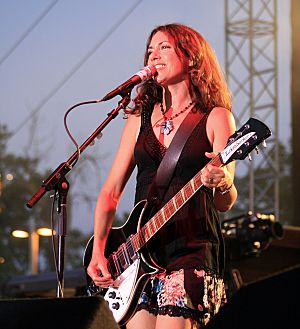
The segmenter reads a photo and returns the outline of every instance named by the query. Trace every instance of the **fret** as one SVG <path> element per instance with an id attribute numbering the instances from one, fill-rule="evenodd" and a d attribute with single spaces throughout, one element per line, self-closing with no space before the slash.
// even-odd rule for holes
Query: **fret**
<path id="1" fill-rule="evenodd" d="M 151 236 L 149 238 L 148 231 L 150 230 L 149 225 L 150 227 L 150 222 L 151 220 L 147 222 L 141 230 L 141 232 L 140 232 L 143 237 L 143 241 L 141 238 L 140 243 L 141 241 L 140 247 L 141 247 L 149 240 Z"/>
<path id="2" fill-rule="evenodd" d="M 161 210 L 149 221 L 152 222 L 153 222 L 156 228 L 156 231 L 160 229 L 164 224 L 166 221 L 165 215 L 163 211 Z"/>
<path id="3" fill-rule="evenodd" d="M 143 233 L 144 237 L 143 244 L 145 244 L 152 236 L 155 232 L 151 234 L 151 230 L 153 219 L 152 219 L 148 221 L 146 225 L 145 225 L 143 229 L 144 229 L 144 235 Z M 150 231 L 150 235 L 149 233 Z"/>
<path id="4" fill-rule="evenodd" d="M 121 274 L 122 272 L 121 266 L 120 265 L 119 260 L 116 254 L 116 253 L 115 251 L 112 255 L 113 262 L 115 266 L 117 274 Z"/>
<path id="5" fill-rule="evenodd" d="M 121 269 L 123 272 L 123 268 L 127 265 L 125 263 L 125 259 L 123 251 L 122 245 L 120 246 L 119 247 L 115 253 L 115 258 L 116 258 Z"/>
<path id="6" fill-rule="evenodd" d="M 132 235 L 127 239 L 126 244 L 126 248 L 129 256 L 131 260 L 134 260 L 136 255 L 136 254 L 132 240 Z"/>
<path id="7" fill-rule="evenodd" d="M 154 230 L 154 234 L 160 227 L 158 220 L 154 220 L 151 222 L 153 222 Z M 156 217 L 159 218 L 159 216 Z"/>
<path id="8" fill-rule="evenodd" d="M 145 225 L 140 231 L 138 235 L 139 249 L 144 245 L 146 241 L 148 241 L 150 237 L 149 238 L 148 226 L 149 225 Z M 146 223 L 148 224 L 150 222 Z"/>
<path id="9" fill-rule="evenodd" d="M 181 206 L 185 203 L 185 195 L 184 198 L 181 192 L 180 192 L 178 193 L 177 193 L 176 197 L 177 201 L 178 209 L 182 207 Z"/>
<path id="10" fill-rule="evenodd" d="M 176 198 L 175 197 L 171 200 L 173 200 L 173 204 L 176 211 L 177 209 Z"/>
<path id="11" fill-rule="evenodd" d="M 186 200 L 188 200 L 192 192 L 191 191 L 193 190 L 190 183 L 187 183 L 184 187 L 185 192 L 185 196 Z"/>
<path id="12" fill-rule="evenodd" d="M 197 190 L 203 185 L 201 179 L 201 173 L 202 172 L 198 173 L 194 176 L 193 180 L 197 188 Z"/>
<path id="13" fill-rule="evenodd" d="M 183 204 L 183 202 L 181 198 L 181 194 L 179 193 L 177 193 L 174 197 L 174 198 L 176 205 L 176 211 L 181 208 L 181 207 Z"/>
<path id="14" fill-rule="evenodd" d="M 137 252 L 140 248 L 141 247 L 139 238 L 139 234 L 137 233 L 134 235 L 133 235 L 131 240 L 133 244 L 135 252 L 136 250 Z M 143 230 L 144 229 L 140 230 L 143 231 Z"/>
<path id="15" fill-rule="evenodd" d="M 143 235 L 147 238 L 145 239 L 149 239 L 149 236 L 152 236 L 153 233 L 151 233 L 152 228 L 151 221 L 148 221 L 148 224 L 145 228 L 145 235 Z"/>
<path id="16" fill-rule="evenodd" d="M 148 228 L 146 238 L 147 236 L 147 241 L 151 235 L 152 237 L 154 233 L 153 228 L 152 222 L 149 222 L 149 224 L 147 228 Z"/>
<path id="17" fill-rule="evenodd" d="M 114 259 L 113 257 L 113 253 L 108 259 L 108 269 L 113 278 L 117 277 L 118 275 L 118 271 L 115 265 Z"/>
<path id="18" fill-rule="evenodd" d="M 192 189 L 194 193 L 197 189 L 195 185 L 194 177 L 190 182 L 190 184 L 192 188 Z"/>
<path id="19" fill-rule="evenodd" d="M 127 268 L 131 263 L 131 259 L 128 253 L 127 247 L 126 243 L 124 243 L 121 245 L 122 249 L 122 257 L 124 261 L 124 267 Z"/>
<path id="20" fill-rule="evenodd" d="M 170 219 L 177 211 L 178 210 L 174 208 L 173 205 L 170 204 L 171 208 L 170 206 L 170 212 L 171 212 L 169 216 Z"/>
<path id="21" fill-rule="evenodd" d="M 147 241 L 151 238 L 156 231 L 154 229 L 153 220 L 151 221 L 149 221 L 148 229 L 147 234 Z"/>
<path id="22" fill-rule="evenodd" d="M 165 210 L 165 214 L 167 218 L 170 218 L 173 213 L 172 209 L 170 205 L 170 201 L 164 206 Z"/>
<path id="23" fill-rule="evenodd" d="M 160 210 L 157 215 L 158 218 L 162 220 L 160 222 L 160 227 L 161 227 L 167 222 L 169 218 L 166 215 L 164 211 L 164 208 Z"/>
<path id="24" fill-rule="evenodd" d="M 210 161 L 211 163 L 212 164 L 216 166 L 221 167 L 223 164 L 221 160 L 221 156 L 220 152 L 217 156 Z"/>
<path id="25" fill-rule="evenodd" d="M 159 226 L 160 229 L 166 221 L 167 220 L 165 216 L 165 214 L 162 208 L 156 215 L 154 220 L 156 220 L 158 222 Z"/>
<path id="26" fill-rule="evenodd" d="M 184 192 L 186 191 L 183 189 L 182 189 L 179 191 L 182 199 L 183 204 L 186 199 L 185 194 Z"/>
<path id="27" fill-rule="evenodd" d="M 147 226 L 146 231 L 146 233 L 147 231 L 146 236 L 147 241 L 151 235 L 152 236 L 154 234 L 153 229 L 152 221 L 149 221 Z"/>
<path id="28" fill-rule="evenodd" d="M 182 193 L 177 193 L 178 195 L 178 199 L 180 199 L 180 203 L 182 207 L 183 203 L 184 205 L 187 199 L 186 193 L 184 193 L 184 198 L 182 197 Z"/>
<path id="29" fill-rule="evenodd" d="M 162 208 L 162 209 L 157 212 L 157 214 L 153 217 L 157 217 L 158 218 L 157 221 L 160 221 L 162 218 L 162 223 L 166 222 L 165 221 L 165 214 L 163 210 L 165 208 Z"/>
<path id="30" fill-rule="evenodd" d="M 153 235 L 157 230 L 155 221 L 153 221 L 155 220 L 151 221 L 150 226 L 151 224 L 151 234 Z"/>
<path id="31" fill-rule="evenodd" d="M 186 184 L 186 190 L 187 198 L 188 200 L 191 196 L 192 195 L 194 194 L 194 189 L 191 183 L 190 182 Z"/>

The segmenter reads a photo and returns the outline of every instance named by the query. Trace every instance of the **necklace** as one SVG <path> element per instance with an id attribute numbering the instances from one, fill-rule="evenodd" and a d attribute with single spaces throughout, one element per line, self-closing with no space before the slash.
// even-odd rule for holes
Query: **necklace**
<path id="1" fill-rule="evenodd" d="M 184 109 L 172 116 L 167 119 L 166 115 L 165 115 L 168 110 L 164 111 L 162 102 L 160 104 L 161 112 L 163 116 L 164 120 L 161 124 L 161 127 L 160 132 L 165 135 L 168 135 L 174 129 L 174 125 L 172 120 L 180 115 L 190 108 L 193 104 L 193 102 L 190 102 Z"/>

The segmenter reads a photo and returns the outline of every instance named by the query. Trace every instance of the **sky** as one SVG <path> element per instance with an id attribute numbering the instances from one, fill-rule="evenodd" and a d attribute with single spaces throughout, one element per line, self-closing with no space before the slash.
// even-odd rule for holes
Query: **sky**
<path id="1" fill-rule="evenodd" d="M 0 74 L 1 124 L 5 124 L 13 134 L 8 143 L 8 152 L 20 155 L 40 156 L 42 160 L 39 168 L 54 170 L 61 163 L 65 161 L 75 152 L 75 148 L 67 134 L 64 125 L 64 116 L 69 108 L 81 102 L 100 99 L 108 92 L 127 80 L 143 66 L 143 57 L 146 39 L 153 28 L 158 25 L 174 22 L 186 24 L 197 30 L 210 42 L 216 53 L 223 68 L 225 59 L 224 1 L 220 0 L 118 0 L 103 1 L 99 0 L 12 0 L 0 2 L 0 41 Z M 103 131 L 103 137 L 84 151 L 77 165 L 66 177 L 72 181 L 70 185 L 72 209 L 68 219 L 72 226 L 80 229 L 85 233 L 92 232 L 94 207 L 98 193 L 104 181 L 117 148 L 124 123 L 121 112 Z M 290 41 L 291 37 L 290 24 L 290 2 L 285 0 L 278 0 L 278 102 L 280 129 L 278 137 L 286 142 L 290 136 Z M 118 106 L 119 97 L 107 102 L 77 107 L 67 117 L 68 128 L 80 146 L 106 118 L 108 113 Z M 126 188 L 118 209 L 118 214 L 131 211 L 133 204 L 135 178 L 133 174 Z M 86 194 L 92 199 L 87 203 Z M 49 198 L 48 192 L 43 198 Z M 24 200 L 24 206 L 28 200 Z"/>

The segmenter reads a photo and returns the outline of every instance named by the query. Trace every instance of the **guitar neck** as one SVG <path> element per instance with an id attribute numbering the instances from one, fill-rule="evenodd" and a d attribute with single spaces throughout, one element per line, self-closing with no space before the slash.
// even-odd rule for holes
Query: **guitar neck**
<path id="1" fill-rule="evenodd" d="M 187 202 L 203 185 L 201 180 L 202 170 L 201 170 L 180 190 L 176 193 L 174 197 L 169 200 L 135 235 L 131 237 L 131 241 L 132 241 L 136 251 L 140 249 L 152 238 L 154 234 L 158 232 L 165 223 Z M 221 160 L 220 153 L 214 158 L 209 163 L 215 166 L 221 167 L 223 164 Z"/>

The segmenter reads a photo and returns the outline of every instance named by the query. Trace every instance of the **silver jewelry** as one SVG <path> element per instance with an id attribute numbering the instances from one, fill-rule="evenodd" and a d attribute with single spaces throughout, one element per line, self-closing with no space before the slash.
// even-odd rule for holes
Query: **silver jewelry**
<path id="1" fill-rule="evenodd" d="M 181 114 L 183 113 L 190 108 L 193 104 L 193 102 L 190 102 L 184 109 L 172 116 L 168 119 L 165 114 L 168 110 L 164 111 L 162 102 L 160 105 L 161 110 L 164 120 L 161 124 L 161 127 L 160 132 L 165 135 L 166 135 L 170 134 L 173 129 L 174 129 L 173 118 L 177 117 Z"/>
<path id="2" fill-rule="evenodd" d="M 223 190 L 222 191 L 219 187 L 218 190 L 221 195 L 225 195 L 225 194 L 229 193 L 233 186 L 233 184 L 231 184 L 227 189 Z"/>

